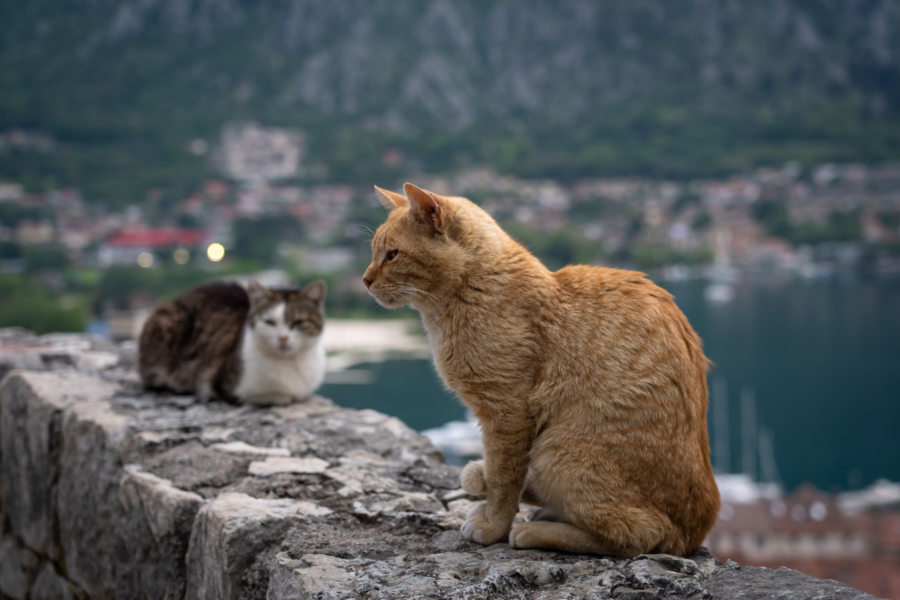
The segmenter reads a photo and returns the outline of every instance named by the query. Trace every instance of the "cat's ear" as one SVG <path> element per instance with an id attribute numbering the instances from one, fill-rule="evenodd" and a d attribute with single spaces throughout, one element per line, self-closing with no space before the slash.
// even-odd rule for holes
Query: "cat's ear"
<path id="1" fill-rule="evenodd" d="M 417 220 L 430 224 L 438 232 L 443 232 L 447 226 L 448 214 L 444 201 L 439 196 L 407 182 L 404 185 L 404 190 L 410 209 L 410 214 Z"/>
<path id="2" fill-rule="evenodd" d="M 269 289 L 256 281 L 251 281 L 247 286 L 246 290 L 250 301 L 251 306 L 257 306 L 265 302 L 269 295 Z"/>
<path id="3" fill-rule="evenodd" d="M 386 190 L 377 186 L 373 186 L 382 205 L 389 211 L 393 210 L 402 206 L 406 205 L 406 198 L 401 194 Z"/>
<path id="4" fill-rule="evenodd" d="M 324 301 L 326 290 L 326 283 L 321 280 L 316 280 L 303 288 L 302 292 L 306 298 L 321 306 Z"/>

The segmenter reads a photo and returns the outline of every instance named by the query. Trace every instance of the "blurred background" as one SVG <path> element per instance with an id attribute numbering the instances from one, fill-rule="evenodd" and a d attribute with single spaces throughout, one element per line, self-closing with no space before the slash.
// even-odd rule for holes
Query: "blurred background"
<path id="1" fill-rule="evenodd" d="M 328 280 L 330 373 L 322 393 L 345 405 L 378 408 L 428 433 L 454 462 L 479 453 L 478 433 L 459 402 L 443 390 L 428 360 L 427 346 L 413 311 L 385 312 L 365 295 L 359 277 L 369 258 L 369 238 L 385 215 L 370 186 L 398 189 L 404 181 L 473 199 L 552 268 L 575 262 L 641 269 L 670 290 L 701 336 L 715 365 L 710 374 L 712 456 L 725 503 L 708 545 L 719 558 L 770 566 L 786 564 L 848 583 L 881 597 L 900 598 L 900 235 L 900 4 L 891 0 L 629 1 L 411 1 L 32 0 L 0 3 L 0 327 L 21 326 L 38 332 L 79 331 L 128 341 L 152 306 L 204 281 L 225 278 L 257 278 L 268 284 L 301 284 L 316 276 Z"/>

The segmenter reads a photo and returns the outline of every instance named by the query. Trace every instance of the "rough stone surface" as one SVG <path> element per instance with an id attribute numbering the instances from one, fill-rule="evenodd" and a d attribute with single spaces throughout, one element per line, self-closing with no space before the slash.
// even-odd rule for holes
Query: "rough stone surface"
<path id="1" fill-rule="evenodd" d="M 115 579 L 117 595 L 123 597 L 135 590 L 141 590 L 145 598 L 183 598 L 186 585 L 186 566 L 184 560 L 195 518 L 204 500 L 198 494 L 173 487 L 170 481 L 158 477 L 133 464 L 124 466 L 124 473 L 119 483 L 119 498 L 122 526 L 116 530 L 116 546 Z"/>
<path id="2" fill-rule="evenodd" d="M 5 510 L 9 515 L 13 529 L 35 552 L 55 557 L 58 553 L 54 545 L 54 511 L 51 506 L 61 472 L 63 419 L 67 409 L 112 395 L 113 385 L 90 376 L 71 371 L 53 373 L 27 382 L 23 378 L 9 377 L 3 389 L 3 400 L 0 410 L 0 480 L 2 486 Z"/>
<path id="3" fill-rule="evenodd" d="M 803 599 L 808 600 L 860 600 L 873 597 L 832 580 L 819 580 L 800 572 L 783 567 L 776 570 L 756 567 L 738 567 L 734 562 L 729 562 L 710 577 L 707 583 L 707 590 L 716 598 L 729 598 L 735 600 Z"/>
<path id="4" fill-rule="evenodd" d="M 24 600 L 28 594 L 29 586 L 29 577 L 26 570 L 24 554 L 29 552 L 17 544 L 13 538 L 9 537 L 0 540 L 0 595 L 19 600 Z"/>
<path id="5" fill-rule="evenodd" d="M 52 565 L 45 563 L 36 578 L 30 590 L 30 600 L 74 600 L 74 596 L 72 592 L 72 586 L 62 577 L 58 574 Z"/>
<path id="6" fill-rule="evenodd" d="M 866 598 L 864 594 L 836 582 L 817 580 L 795 571 L 746 568 L 721 563 L 703 550 L 687 558 L 651 554 L 628 560 L 512 549 L 504 543 L 485 547 L 462 540 L 458 528 L 476 500 L 458 489 L 458 469 L 441 463 L 437 449 L 398 420 L 373 411 L 342 409 L 323 398 L 278 408 L 197 402 L 193 397 L 146 394 L 136 382 L 133 347 L 115 347 L 80 336 L 38 337 L 0 330 L 0 372 L 8 371 L 0 390 L 0 598 L 196 599 L 481 598 Z"/>

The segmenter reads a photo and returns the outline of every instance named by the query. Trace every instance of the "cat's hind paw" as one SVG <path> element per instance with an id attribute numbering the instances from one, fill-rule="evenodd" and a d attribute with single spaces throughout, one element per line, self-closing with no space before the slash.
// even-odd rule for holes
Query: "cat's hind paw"
<path id="1" fill-rule="evenodd" d="M 484 464 L 483 460 L 470 461 L 463 469 L 460 475 L 460 481 L 462 489 L 467 493 L 473 495 L 486 495 L 487 491 L 487 487 L 485 479 Z"/>
<path id="2" fill-rule="evenodd" d="M 509 545 L 513 548 L 524 548 L 531 547 L 529 536 L 528 528 L 521 526 L 525 524 L 519 524 L 511 529 L 509 536 Z"/>
<path id="3" fill-rule="evenodd" d="M 480 544 L 487 545 L 493 544 L 501 541 L 508 536 L 510 525 L 509 523 L 500 526 L 487 520 L 485 516 L 485 504 L 481 503 L 471 510 L 461 528 L 461 534 L 466 539 Z"/>
<path id="4" fill-rule="evenodd" d="M 568 523 L 545 521 L 534 521 L 517 524 L 509 533 L 509 543 L 512 548 L 522 549 L 527 548 L 540 548 L 567 552 L 606 555 L 633 556 L 638 552 L 631 553 L 625 548 L 615 546 L 606 540 L 578 528 Z"/>

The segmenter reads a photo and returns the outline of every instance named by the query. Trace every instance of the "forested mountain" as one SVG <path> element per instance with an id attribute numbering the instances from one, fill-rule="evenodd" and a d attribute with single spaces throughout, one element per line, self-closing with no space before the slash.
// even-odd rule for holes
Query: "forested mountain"
<path id="1" fill-rule="evenodd" d="M 531 0 L 259 0 L 6 0 L 0 4 L 0 134 L 23 130 L 32 137 L 0 140 L 0 179 L 19 181 L 31 188 L 77 185 L 92 199 L 118 203 L 139 199 L 149 187 L 179 194 L 213 172 L 209 157 L 187 153 L 188 140 L 200 138 L 215 146 L 224 122 L 246 120 L 303 130 L 316 178 L 343 181 L 385 181 L 418 170 L 441 171 L 482 163 L 519 175 L 571 178 L 617 174 L 683 177 L 731 172 L 770 162 L 875 161 L 900 158 L 900 3 L 893 0 L 573 0 L 554 2 Z M 383 160 L 389 148 L 395 159 Z"/>

